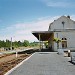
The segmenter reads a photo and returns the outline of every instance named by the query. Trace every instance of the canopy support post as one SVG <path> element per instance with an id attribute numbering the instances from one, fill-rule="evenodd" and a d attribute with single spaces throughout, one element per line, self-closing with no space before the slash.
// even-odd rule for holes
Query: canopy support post
<path id="1" fill-rule="evenodd" d="M 39 51 L 41 51 L 41 34 L 39 34 Z"/>

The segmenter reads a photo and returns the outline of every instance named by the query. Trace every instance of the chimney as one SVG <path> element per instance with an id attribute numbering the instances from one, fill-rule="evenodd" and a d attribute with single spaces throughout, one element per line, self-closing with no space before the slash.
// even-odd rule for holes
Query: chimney
<path id="1" fill-rule="evenodd" d="M 69 15 L 66 17 L 70 19 L 70 16 Z"/>

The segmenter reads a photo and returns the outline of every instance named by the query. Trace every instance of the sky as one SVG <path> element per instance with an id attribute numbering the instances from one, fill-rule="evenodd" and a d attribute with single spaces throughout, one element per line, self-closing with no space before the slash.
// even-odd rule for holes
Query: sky
<path id="1" fill-rule="evenodd" d="M 64 16 L 70 15 L 71 17 L 71 19 L 75 20 L 75 0 L 0 0 L 0 40 L 4 40 L 8 39 L 10 40 L 12 36 L 13 41 L 17 40 L 17 41 L 21 40 L 19 41 L 29 40 L 30 42 L 37 41 L 39 41 L 35 38 L 36 37 L 32 35 L 32 31 L 47 31 L 50 23 L 54 21 L 52 20 L 54 20 L 61 16 L 66 15 Z"/>

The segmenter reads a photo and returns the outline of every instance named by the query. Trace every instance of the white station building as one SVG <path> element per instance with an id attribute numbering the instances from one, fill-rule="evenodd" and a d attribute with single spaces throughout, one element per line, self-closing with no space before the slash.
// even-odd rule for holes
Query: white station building
<path id="1" fill-rule="evenodd" d="M 55 19 L 52 23 L 50 23 L 48 31 L 32 31 L 32 34 L 40 41 L 48 41 L 48 46 L 53 48 L 52 49 L 52 50 L 57 51 L 58 51 L 58 48 L 61 49 L 67 49 L 74 50 L 75 48 L 75 21 L 70 18 L 70 16 L 63 16 L 59 17 L 56 21 Z M 53 40 L 56 38 L 57 38 L 61 40 L 62 41 L 58 43 L 58 44 Z M 58 46 L 59 44 L 59 47 Z"/>

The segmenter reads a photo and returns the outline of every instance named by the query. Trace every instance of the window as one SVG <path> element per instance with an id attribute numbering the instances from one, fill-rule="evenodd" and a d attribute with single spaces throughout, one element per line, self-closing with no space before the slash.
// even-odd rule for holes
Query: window
<path id="1" fill-rule="evenodd" d="M 61 39 L 66 41 L 68 39 L 65 38 L 63 38 Z"/>

